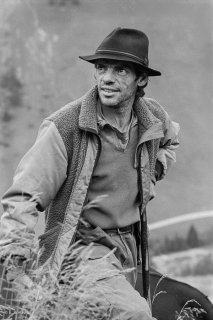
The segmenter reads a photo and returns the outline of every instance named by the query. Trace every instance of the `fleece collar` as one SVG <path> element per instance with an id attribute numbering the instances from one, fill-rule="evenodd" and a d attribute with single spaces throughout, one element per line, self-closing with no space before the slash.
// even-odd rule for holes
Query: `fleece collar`
<path id="1" fill-rule="evenodd" d="M 90 131 L 94 132 L 94 133 L 98 134 L 97 114 L 96 108 L 98 99 L 98 92 L 97 87 L 94 87 L 89 91 L 82 97 L 82 101 L 80 114 L 79 119 L 79 128 L 83 130 Z"/>
<path id="2" fill-rule="evenodd" d="M 138 119 L 139 131 L 140 143 L 153 139 L 163 137 L 162 122 L 156 117 L 154 115 L 150 110 L 149 105 L 149 101 L 145 98 L 137 98 L 134 104 L 133 108 Z M 82 97 L 82 102 L 80 114 L 79 119 L 79 128 L 83 130 L 90 131 L 98 134 L 97 108 L 98 94 L 98 90 L 96 85 Z"/>

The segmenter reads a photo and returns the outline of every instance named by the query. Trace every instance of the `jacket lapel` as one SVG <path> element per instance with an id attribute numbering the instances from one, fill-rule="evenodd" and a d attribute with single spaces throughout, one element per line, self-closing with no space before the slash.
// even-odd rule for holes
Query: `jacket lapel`
<path id="1" fill-rule="evenodd" d="M 82 97 L 82 102 L 81 109 L 79 117 L 79 127 L 80 129 L 93 132 L 97 134 L 98 133 L 97 120 L 97 109 L 96 111 L 98 96 L 98 91 L 96 86 L 95 86 Z"/>
<path id="2" fill-rule="evenodd" d="M 138 127 L 139 133 L 139 140 L 138 145 L 146 141 L 155 139 L 163 137 L 164 135 L 162 127 L 162 123 L 161 120 L 154 116 L 154 115 L 150 110 L 148 101 L 144 98 L 139 98 L 135 101 L 134 108 L 134 109 L 138 119 L 139 129 Z"/>

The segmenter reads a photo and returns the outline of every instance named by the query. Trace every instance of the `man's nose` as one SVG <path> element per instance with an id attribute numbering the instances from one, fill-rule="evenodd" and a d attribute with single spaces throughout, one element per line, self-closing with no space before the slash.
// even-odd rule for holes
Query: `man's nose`
<path id="1" fill-rule="evenodd" d="M 106 83 L 110 83 L 115 81 L 115 76 L 113 70 L 114 69 L 108 68 L 104 74 L 102 80 Z"/>

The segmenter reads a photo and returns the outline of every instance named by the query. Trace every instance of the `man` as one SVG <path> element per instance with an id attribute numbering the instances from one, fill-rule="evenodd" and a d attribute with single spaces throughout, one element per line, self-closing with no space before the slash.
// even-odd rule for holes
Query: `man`
<path id="1" fill-rule="evenodd" d="M 106 300 L 112 308 L 111 319 L 152 319 L 148 303 L 134 290 L 138 251 L 136 237 L 139 222 L 141 219 L 143 273 L 147 272 L 146 205 L 154 196 L 154 187 L 156 180 L 162 179 L 175 158 L 174 150 L 178 145 L 177 135 L 178 125 L 171 121 L 165 110 L 154 100 L 142 97 L 149 77 L 162 75 L 159 71 L 152 69 L 148 66 L 148 38 L 143 32 L 133 29 L 117 28 L 106 37 L 93 55 L 79 57 L 95 65 L 96 86 L 83 97 L 67 105 L 44 120 L 34 145 L 21 161 L 17 169 L 12 187 L 7 191 L 2 200 L 4 211 L 1 220 L 1 228 L 2 245 L 15 255 L 28 257 L 30 246 L 23 248 L 14 243 L 8 235 L 8 231 L 19 230 L 23 232 L 23 237 L 33 238 L 34 228 L 37 221 L 38 212 L 46 210 L 46 225 L 45 232 L 40 239 L 40 245 L 44 248 L 39 260 L 42 264 L 49 259 L 52 268 L 58 272 L 62 270 L 68 249 L 76 240 L 80 240 L 80 246 L 85 246 L 92 242 L 93 246 L 90 259 L 91 273 L 96 270 L 99 259 L 116 247 L 115 253 L 107 260 L 109 270 L 117 269 L 121 270 L 134 267 L 134 271 L 128 272 L 113 279 L 102 279 L 103 284 L 107 282 Z M 148 295 L 147 280 L 144 274 L 144 297 Z"/>

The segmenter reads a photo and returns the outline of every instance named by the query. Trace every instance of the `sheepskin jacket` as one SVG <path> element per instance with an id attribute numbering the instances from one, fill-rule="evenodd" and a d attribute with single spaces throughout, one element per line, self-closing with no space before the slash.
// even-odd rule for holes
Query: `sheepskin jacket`
<path id="1" fill-rule="evenodd" d="M 11 232 L 19 230 L 29 239 L 35 228 L 38 212 L 45 210 L 46 222 L 45 232 L 40 238 L 40 244 L 43 248 L 40 258 L 41 264 L 49 259 L 52 267 L 55 271 L 59 271 L 68 248 L 75 238 L 76 230 L 81 213 L 84 206 L 90 181 L 101 150 L 101 143 L 98 134 L 96 106 L 98 98 L 98 89 L 94 87 L 80 99 L 70 103 L 57 111 L 45 120 L 43 126 L 34 145 L 21 161 L 16 171 L 13 184 L 3 197 L 2 201 L 4 212 L 1 218 L 0 247 L 8 247 L 11 252 L 27 255 L 28 246 L 21 247 L 15 240 L 11 240 Z M 175 161 L 175 149 L 178 145 L 177 135 L 178 125 L 171 121 L 166 111 L 155 100 L 147 98 L 137 98 L 134 104 L 134 110 L 138 120 L 138 135 L 139 139 L 135 153 L 135 160 L 138 170 L 141 205 L 140 204 L 141 215 L 149 200 L 154 197 L 154 185 L 156 181 L 164 177 L 171 163 Z M 161 165 L 156 166 L 156 162 Z M 156 167 L 161 169 L 156 171 Z"/>

